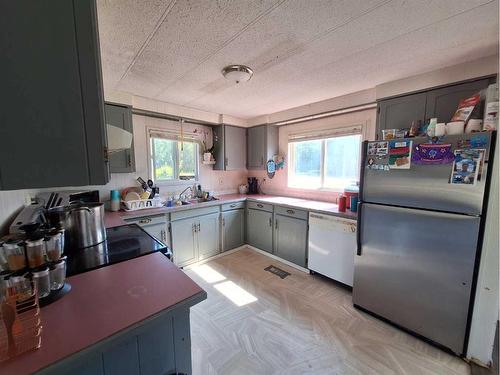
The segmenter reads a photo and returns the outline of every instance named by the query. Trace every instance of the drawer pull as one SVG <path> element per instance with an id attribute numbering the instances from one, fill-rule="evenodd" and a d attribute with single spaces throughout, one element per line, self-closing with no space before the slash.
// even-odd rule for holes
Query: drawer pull
<path id="1" fill-rule="evenodd" d="M 258 205 L 257 203 L 257 207 L 261 208 L 265 207 L 263 205 L 259 203 Z"/>
<path id="2" fill-rule="evenodd" d="M 230 207 L 232 208 L 236 207 L 236 204 L 231 204 Z"/>
<path id="3" fill-rule="evenodd" d="M 286 212 L 290 214 L 295 214 L 295 211 L 291 209 L 287 209 L 287 211 Z"/>
<path id="4" fill-rule="evenodd" d="M 139 220 L 139 223 L 142 224 L 147 224 L 151 222 L 153 220 L 149 218 L 145 219 L 143 219 Z"/>

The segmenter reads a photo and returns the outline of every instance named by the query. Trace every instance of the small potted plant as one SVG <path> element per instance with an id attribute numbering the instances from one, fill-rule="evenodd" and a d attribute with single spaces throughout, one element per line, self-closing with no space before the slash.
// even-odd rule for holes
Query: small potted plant
<path id="1" fill-rule="evenodd" d="M 209 162 L 213 160 L 214 160 L 213 155 L 215 147 L 214 144 L 216 142 L 212 142 L 212 147 L 208 148 L 207 143 L 207 137 L 209 133 L 210 132 L 203 129 L 196 129 L 195 128 L 194 133 L 198 133 L 203 135 L 202 145 L 203 161 L 205 162 Z"/>

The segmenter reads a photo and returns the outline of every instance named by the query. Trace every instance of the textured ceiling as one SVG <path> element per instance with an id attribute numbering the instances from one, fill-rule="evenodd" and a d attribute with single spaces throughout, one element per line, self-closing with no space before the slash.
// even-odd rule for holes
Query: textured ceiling
<path id="1" fill-rule="evenodd" d="M 97 0 L 105 88 L 122 91 L 171 103 L 244 118 L 254 117 L 376 86 L 382 83 L 473 60 L 498 53 L 498 0 L 279 0 Z M 225 80 L 219 71 L 228 64 L 246 64 L 254 70 L 254 77 L 248 82 L 237 85 Z"/>

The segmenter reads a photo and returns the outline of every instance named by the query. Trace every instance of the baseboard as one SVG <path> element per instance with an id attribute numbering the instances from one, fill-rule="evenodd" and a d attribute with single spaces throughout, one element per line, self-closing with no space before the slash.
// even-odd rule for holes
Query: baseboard
<path id="1" fill-rule="evenodd" d="M 245 247 L 250 248 L 250 249 L 275 260 L 285 264 L 296 269 L 305 273 L 309 274 L 310 272 L 309 270 L 303 267 L 297 265 L 265 251 L 250 245 L 245 245 Z"/>
<path id="2" fill-rule="evenodd" d="M 245 249 L 249 245 L 242 245 L 242 246 L 220 253 L 208 258 L 202 260 L 198 262 L 187 265 L 182 267 L 182 269 L 189 269 L 193 267 L 201 265 L 208 262 L 216 259 L 236 252 Z"/>

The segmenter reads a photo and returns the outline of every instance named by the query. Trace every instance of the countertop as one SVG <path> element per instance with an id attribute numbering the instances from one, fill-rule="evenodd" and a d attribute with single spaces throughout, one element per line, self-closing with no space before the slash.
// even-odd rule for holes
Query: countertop
<path id="1" fill-rule="evenodd" d="M 26 353 L 0 364 L 0 373 L 5 374 L 30 374 L 113 335 L 163 311 L 174 309 L 179 305 L 190 306 L 206 299 L 206 292 L 180 270 L 161 253 L 154 253 L 68 278 L 73 290 L 61 299 L 41 309 L 41 317 L 43 326 L 41 348 L 32 352 Z"/>
<path id="2" fill-rule="evenodd" d="M 358 215 L 354 212 L 350 212 L 349 208 L 346 212 L 339 212 L 337 204 L 329 202 L 311 200 L 299 198 L 258 194 L 252 195 L 230 194 L 216 196 L 217 200 L 212 201 L 181 206 L 156 208 L 133 211 L 123 211 L 113 212 L 107 211 L 105 215 L 105 226 L 108 228 L 126 224 L 125 220 L 140 217 L 157 215 L 206 207 L 217 206 L 222 204 L 249 200 L 278 205 L 293 208 L 304 209 L 308 211 L 337 216 L 350 219 L 356 219 Z"/>

